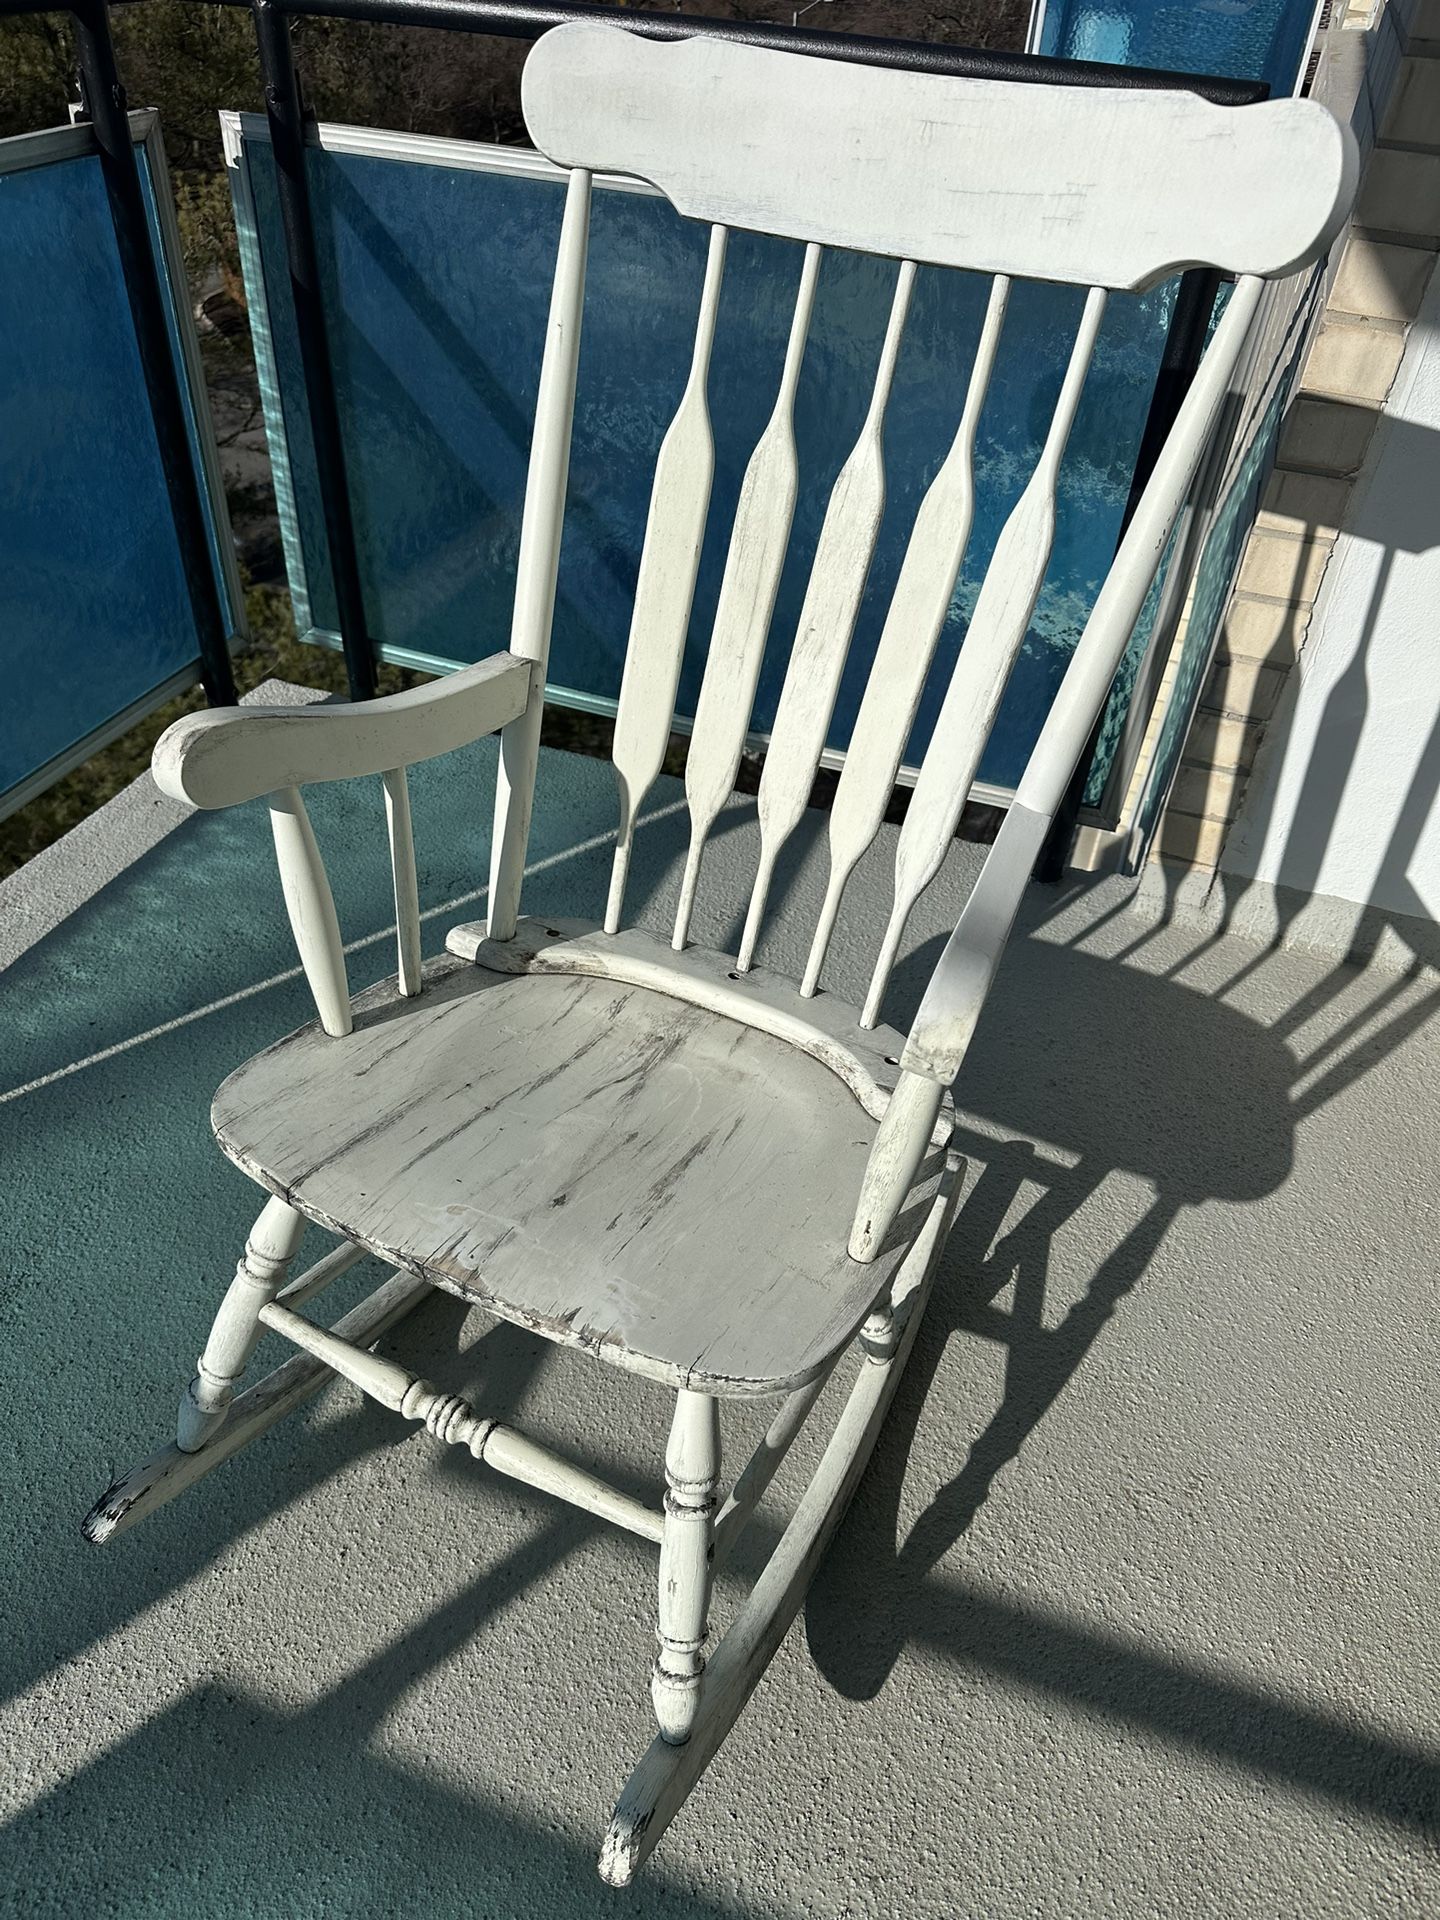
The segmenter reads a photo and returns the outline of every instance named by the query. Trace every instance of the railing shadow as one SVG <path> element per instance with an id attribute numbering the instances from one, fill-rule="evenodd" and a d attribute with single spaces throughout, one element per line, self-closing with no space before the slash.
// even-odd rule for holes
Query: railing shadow
<path id="1" fill-rule="evenodd" d="M 58 1794 L 35 1802 L 3 1829 L 11 1887 L 29 1885 L 51 1913 L 169 1914 L 244 1916 L 466 1914 L 481 1920 L 596 1920 L 615 1914 L 617 1897 L 595 1875 L 595 1847 L 530 1808 L 547 1795 L 546 1760 L 537 1750 L 534 1777 L 509 1782 L 471 1770 L 461 1784 L 452 1765 L 401 1764 L 374 1736 L 379 1717 L 367 1705 L 363 1684 L 381 1682 L 378 1700 L 387 1711 L 407 1673 L 404 1658 L 389 1659 L 295 1712 L 243 1687 L 202 1684 L 160 1709 L 139 1730 L 86 1765 Z M 407 1643 L 410 1666 L 423 1673 L 452 1660 L 470 1631 L 563 1551 L 552 1529 L 467 1590 Z M 791 1906 L 750 1893 L 743 1899 L 657 1861 L 624 1897 L 624 1911 L 653 1920 L 781 1920 Z M 69 1838 L 58 1842 L 57 1814 Z"/>
<path id="2" fill-rule="evenodd" d="M 1263 745 L 1241 818 L 1239 856 L 1228 859 L 1218 879 L 1224 895 L 1223 926 L 1235 924 L 1255 883 L 1252 870 L 1264 870 L 1274 885 L 1274 944 L 1286 944 L 1314 895 L 1337 891 L 1327 884 L 1337 817 L 1358 764 L 1366 757 L 1374 780 L 1377 732 L 1385 717 L 1374 708 L 1375 648 L 1384 621 L 1414 625 L 1415 613 L 1396 577 L 1401 561 L 1440 547 L 1434 500 L 1440 490 L 1440 431 L 1383 413 L 1377 423 L 1367 475 L 1358 485 L 1332 569 L 1371 565 L 1368 596 L 1345 663 L 1334 677 L 1310 739 L 1296 736 L 1298 670 Z M 1368 867 L 1371 903 L 1355 908 L 1350 951 L 1354 958 L 1370 958 L 1385 936 L 1432 964 L 1440 957 L 1440 939 L 1433 934 L 1437 903 L 1418 892 L 1412 872 L 1418 844 L 1431 816 L 1440 779 L 1440 716 L 1440 710 L 1415 758 L 1388 833 Z M 1326 656 L 1340 653 L 1331 582 L 1326 582 L 1313 621 L 1305 659 L 1316 652 L 1315 628 L 1320 626 Z M 1283 844 L 1276 842 L 1283 797 Z M 1328 662 L 1322 656 L 1310 669 L 1320 673 Z"/>

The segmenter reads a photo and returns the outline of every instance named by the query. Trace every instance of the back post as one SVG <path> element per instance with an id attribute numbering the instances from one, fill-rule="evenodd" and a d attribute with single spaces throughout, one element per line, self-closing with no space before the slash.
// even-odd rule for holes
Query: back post
<path id="1" fill-rule="evenodd" d="M 534 664 L 526 710 L 502 729 L 493 832 L 487 920 L 488 937 L 504 941 L 514 937 L 531 818 L 566 498 L 588 246 L 592 179 L 591 171 L 576 167 L 569 176 L 541 369 L 517 563 L 510 653 Z"/>

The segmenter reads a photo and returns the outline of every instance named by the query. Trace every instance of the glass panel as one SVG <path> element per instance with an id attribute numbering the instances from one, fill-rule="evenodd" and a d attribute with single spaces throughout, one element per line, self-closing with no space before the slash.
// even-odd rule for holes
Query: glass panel
<path id="1" fill-rule="evenodd" d="M 0 280 L 0 412 L 7 423 L 0 472 L 0 543 L 7 556 L 0 592 L 9 696 L 0 748 L 0 786 L 8 787 L 186 665 L 198 651 L 189 603 L 170 525 L 164 482 L 99 164 L 85 155 L 5 178 L 3 245 L 10 271 Z"/>
<path id="2" fill-rule="evenodd" d="M 311 172 L 370 633 L 386 651 L 464 663 L 506 643 L 531 418 L 563 193 L 556 179 L 312 150 Z M 610 189 L 596 195 L 566 531 L 550 683 L 602 701 L 617 695 L 655 452 L 685 380 L 706 236 L 653 195 Z M 1172 286 L 1112 300 L 1063 473 L 1055 556 L 981 776 L 1004 787 L 1017 780 L 1113 551 L 1173 298 Z M 796 407 L 802 490 L 753 722 L 762 733 L 771 721 L 826 499 L 864 412 L 897 269 L 892 263 L 836 254 L 826 258 Z M 926 269 L 920 275 L 889 417 L 886 518 L 830 742 L 844 748 L 916 505 L 954 433 L 989 284 L 976 276 Z M 799 269 L 800 248 L 759 235 L 733 236 L 710 388 L 716 443 L 716 481 L 678 710 L 693 712 L 742 470 L 773 402 Z M 1029 474 L 1055 399 L 1084 296 L 1074 288 L 1017 286 L 978 448 L 980 499 L 971 544 L 909 758 L 923 749 L 1000 526 Z M 265 275 L 280 401 L 270 407 L 271 440 L 283 423 L 303 575 L 296 604 L 321 631 L 335 627 L 269 148 L 257 138 L 247 145 L 258 251 Z"/>
<path id="3" fill-rule="evenodd" d="M 0 541 L 0 655 L 7 695 L 0 724 L 0 796 L 174 677 L 197 659 L 197 642 L 98 158 L 81 154 L 3 173 L 0 243 L 8 270 L 0 278 Z M 6 146 L 10 164 L 23 153 L 26 136 Z"/>
<path id="4" fill-rule="evenodd" d="M 1116 676 L 1102 715 L 1096 745 L 1082 798 L 1083 804 L 1097 808 L 1103 800 L 1107 782 L 1122 747 L 1137 679 L 1151 642 L 1183 523 L 1183 515 L 1168 540 Z M 1207 347 L 1233 293 L 1233 282 L 1226 281 L 1218 288 L 1208 320 L 1205 341 Z M 1126 778 L 1133 770 L 1133 757 L 1126 770 Z M 1135 716 L 1143 726 L 1149 710 L 1142 716 Z"/>
<path id="5" fill-rule="evenodd" d="M 1317 8 L 1312 0 L 1169 0 L 1047 0 L 1039 52 L 1074 59 L 1268 82 L 1273 95 L 1288 95 L 1296 91 Z"/>

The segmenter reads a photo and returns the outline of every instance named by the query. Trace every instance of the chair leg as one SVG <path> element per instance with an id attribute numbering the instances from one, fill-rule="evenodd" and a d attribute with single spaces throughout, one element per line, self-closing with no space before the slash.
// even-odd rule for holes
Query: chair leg
<path id="1" fill-rule="evenodd" d="M 651 1680 L 652 1700 L 662 1739 L 672 1746 L 688 1741 L 699 1709 L 703 1681 L 720 1465 L 719 1405 L 715 1397 L 683 1388 L 679 1391 L 666 1454 L 667 1487 L 659 1569 L 658 1652 Z"/>
<path id="2" fill-rule="evenodd" d="M 600 1876 L 614 1887 L 630 1884 L 733 1726 L 793 1622 L 815 1569 L 861 1477 L 912 1348 L 963 1183 L 955 1167 L 897 1276 L 888 1302 L 867 1321 L 860 1340 L 866 1357 L 814 1476 L 751 1593 L 717 1645 L 704 1672 L 704 1695 L 695 1687 L 698 1714 L 691 1713 L 690 1738 L 676 1744 L 662 1731 L 635 1769 L 620 1796 L 600 1857 Z M 662 1542 L 662 1605 L 672 1505 L 667 1497 L 666 1530 Z"/>
<path id="3" fill-rule="evenodd" d="M 261 1336 L 260 1310 L 273 1299 L 283 1285 L 307 1223 L 304 1217 L 279 1198 L 270 1198 L 256 1221 L 233 1279 L 217 1313 L 195 1375 L 181 1401 L 177 1424 L 177 1445 L 185 1453 L 197 1452 L 218 1430 L 227 1417 L 236 1386 Z"/>

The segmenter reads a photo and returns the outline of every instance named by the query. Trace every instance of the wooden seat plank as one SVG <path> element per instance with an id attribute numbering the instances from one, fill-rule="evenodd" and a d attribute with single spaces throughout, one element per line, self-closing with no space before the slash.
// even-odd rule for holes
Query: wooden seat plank
<path id="1" fill-rule="evenodd" d="M 427 970 L 422 997 L 400 1000 L 389 982 L 355 998 L 353 1032 L 338 1042 L 311 1024 L 250 1061 L 221 1086 L 212 1113 L 218 1142 L 241 1168 L 311 1218 L 403 1267 L 532 1330 L 667 1383 L 731 1394 L 784 1392 L 815 1376 L 858 1329 L 939 1188 L 944 1153 L 930 1154 L 890 1249 L 862 1267 L 845 1247 L 876 1124 L 837 1072 L 771 1034 L 648 989 L 574 974 L 501 975 L 451 959 Z"/>

